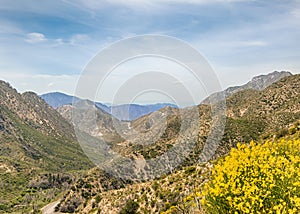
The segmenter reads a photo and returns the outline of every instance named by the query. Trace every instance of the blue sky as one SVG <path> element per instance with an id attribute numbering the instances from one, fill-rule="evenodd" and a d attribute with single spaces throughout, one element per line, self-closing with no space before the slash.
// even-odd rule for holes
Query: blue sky
<path id="1" fill-rule="evenodd" d="M 186 41 L 198 50 L 207 59 L 214 69 L 223 88 L 233 85 L 245 83 L 255 75 L 271 72 L 275 70 L 286 70 L 296 73 L 300 73 L 300 1 L 296 0 L 180 0 L 62 0 L 47 0 L 43 1 L 27 0 L 0 0 L 0 78 L 9 82 L 21 92 L 31 90 L 39 94 L 52 91 L 61 91 L 69 94 L 73 94 L 80 73 L 91 59 L 103 48 L 118 40 L 141 34 L 158 34 L 172 36 Z M 108 98 L 103 102 L 109 102 Z"/>

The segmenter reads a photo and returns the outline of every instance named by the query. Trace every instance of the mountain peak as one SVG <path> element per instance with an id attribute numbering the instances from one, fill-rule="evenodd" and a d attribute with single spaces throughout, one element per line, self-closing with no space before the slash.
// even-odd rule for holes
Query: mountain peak
<path id="1" fill-rule="evenodd" d="M 263 74 L 256 76 L 255 75 L 252 79 L 252 81 L 254 81 L 261 78 L 269 78 L 267 77 L 273 78 L 277 76 L 291 76 L 292 74 L 291 72 L 287 71 L 274 71 L 272 72 L 267 74 Z"/>
<path id="2" fill-rule="evenodd" d="M 221 92 L 217 92 L 211 95 L 205 99 L 202 103 L 204 104 L 208 104 L 212 102 L 217 102 L 224 98 L 228 97 L 233 94 L 240 91 L 247 89 L 252 89 L 260 91 L 263 90 L 272 84 L 280 80 L 285 77 L 290 76 L 294 75 L 293 74 L 287 71 L 276 71 L 266 74 L 264 74 L 253 77 L 250 81 L 243 85 L 230 87 Z"/>
<path id="3" fill-rule="evenodd" d="M 290 76 L 293 74 L 287 71 L 274 71 L 274 72 L 267 74 L 259 75 L 252 78 L 253 79 L 246 84 L 252 84 L 252 87 L 250 87 L 254 89 L 261 90 L 262 90 L 267 87 L 271 84 L 279 80 L 284 77 Z M 257 85 L 256 84 L 256 89 L 255 87 L 253 88 L 254 84 L 258 82 L 262 83 Z"/>

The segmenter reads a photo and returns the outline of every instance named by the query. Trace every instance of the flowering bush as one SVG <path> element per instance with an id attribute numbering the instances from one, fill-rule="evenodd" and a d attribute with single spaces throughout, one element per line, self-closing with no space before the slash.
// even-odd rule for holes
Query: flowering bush
<path id="1" fill-rule="evenodd" d="M 249 146 L 244 144 L 239 144 L 236 149 L 232 149 L 229 155 L 220 160 L 213 168 L 211 180 L 204 186 L 202 203 L 208 213 L 300 213 L 300 140 L 280 140 L 277 142 L 267 142 L 263 144 L 259 144 L 251 142 Z"/>

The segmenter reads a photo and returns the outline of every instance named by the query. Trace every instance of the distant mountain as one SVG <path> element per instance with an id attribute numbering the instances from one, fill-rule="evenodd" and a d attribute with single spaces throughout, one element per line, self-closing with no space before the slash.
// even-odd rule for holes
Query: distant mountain
<path id="1" fill-rule="evenodd" d="M 112 114 L 113 115 L 120 120 L 131 121 L 141 117 L 148 114 L 159 110 L 165 107 L 170 107 L 177 108 L 177 106 L 173 104 L 167 103 L 159 103 L 155 104 L 142 105 L 136 104 L 127 104 L 112 106 L 110 107 L 110 111 Z"/>
<path id="2" fill-rule="evenodd" d="M 112 106 L 108 106 L 104 104 L 99 102 L 95 102 L 95 105 L 102 110 L 112 115 L 118 119 L 121 120 L 129 121 L 134 120 L 140 117 L 158 110 L 167 106 L 176 107 L 178 107 L 176 105 L 168 103 L 161 103 L 144 105 L 134 104 L 125 104 Z M 54 108 L 57 108 L 66 105 L 71 105 L 75 100 L 75 102 L 80 100 L 80 98 L 64 94 L 65 93 L 55 92 L 51 92 L 53 93 L 49 93 L 41 95 L 41 99 L 42 97 L 48 104 Z"/>
<path id="3" fill-rule="evenodd" d="M 126 104 L 111 106 L 109 106 L 99 102 L 95 102 L 95 105 L 99 108 L 115 117 L 120 120 L 131 121 L 148 114 L 159 110 L 167 106 L 177 108 L 177 106 L 173 104 L 167 103 L 161 103 L 144 105 L 136 104 Z M 247 83 L 243 85 L 239 86 L 230 87 L 223 91 L 215 93 L 206 98 L 202 103 L 207 104 L 218 101 L 223 97 L 227 97 L 239 91 L 247 89 L 262 90 L 274 83 L 278 81 L 284 77 L 293 75 L 289 72 L 285 71 L 278 72 L 277 70 L 273 72 L 265 75 L 261 75 L 254 77 Z M 51 106 L 55 108 L 66 105 L 70 105 L 74 101 L 80 100 L 80 98 L 68 95 L 58 92 L 54 92 L 41 95 L 42 98 Z"/>
<path id="4" fill-rule="evenodd" d="M 65 105 L 71 105 L 73 103 L 73 99 L 78 100 L 79 98 L 62 93 L 58 92 L 52 92 L 50 93 L 44 94 L 40 96 L 43 99 L 51 106 L 54 108 L 56 108 Z"/>
<path id="5" fill-rule="evenodd" d="M 48 182 L 48 179 L 52 179 L 52 175 L 56 176 L 61 172 L 60 177 L 71 171 L 87 169 L 93 166 L 85 155 L 76 140 L 75 133 L 72 126 L 55 110 L 51 107 L 42 99 L 33 92 L 27 92 L 20 94 L 7 83 L 0 80 L 0 189 L 0 209 L 6 213 L 28 213 L 32 211 L 32 205 L 28 198 L 32 198 L 37 209 L 48 199 L 42 197 L 49 197 L 43 194 L 50 190 L 54 194 L 61 193 L 62 190 L 56 189 L 57 185 L 54 188 L 54 183 Z M 65 182 L 55 177 L 56 181 L 62 184 Z M 47 175 L 43 174 L 47 171 Z"/>
<path id="6" fill-rule="evenodd" d="M 81 124 L 74 124 L 76 128 L 77 128 L 93 137 L 99 138 L 104 140 L 107 142 L 111 142 L 115 143 L 119 142 L 121 138 L 115 129 L 115 125 L 122 123 L 120 121 L 101 109 L 96 106 L 93 102 L 86 100 L 79 100 L 80 104 L 85 105 L 87 110 L 80 111 L 77 106 L 78 104 L 74 105 L 76 106 L 70 105 L 65 105 L 57 108 L 56 110 L 66 119 L 71 123 L 73 123 L 72 113 L 76 112 L 76 121 Z M 95 124 L 93 124 L 94 121 L 90 118 L 95 117 Z"/>
<path id="7" fill-rule="evenodd" d="M 292 73 L 285 71 L 277 72 L 279 71 L 275 71 L 273 72 L 265 75 L 261 75 L 254 77 L 247 83 L 243 85 L 230 87 L 225 90 L 224 91 L 215 93 L 206 98 L 202 103 L 205 104 L 213 103 L 225 97 L 227 97 L 239 91 L 241 91 L 247 89 L 252 89 L 260 91 L 266 88 L 272 84 L 276 82 L 285 77 L 293 75 L 292 74 Z"/>

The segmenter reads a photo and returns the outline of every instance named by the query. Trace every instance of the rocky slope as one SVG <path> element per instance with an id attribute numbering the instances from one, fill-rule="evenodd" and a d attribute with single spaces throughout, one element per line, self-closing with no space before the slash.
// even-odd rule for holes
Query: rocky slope
<path id="1" fill-rule="evenodd" d="M 129 165 L 110 165 L 106 170 L 92 169 L 86 176 L 82 177 L 77 173 L 82 169 L 89 169 L 92 165 L 85 156 L 76 140 L 76 136 L 72 126 L 69 122 L 74 106 L 65 106 L 58 109 L 64 118 L 35 94 L 30 92 L 20 94 L 7 83 L 0 81 L 0 186 L 2 190 L 0 194 L 0 210 L 6 212 L 27 213 L 39 210 L 43 205 L 56 199 L 58 194 L 67 191 L 57 208 L 61 211 L 74 211 L 80 213 L 110 213 L 127 212 L 132 208 L 142 213 L 155 213 L 166 210 L 171 206 L 179 204 L 195 187 L 201 185 L 205 180 L 210 168 L 209 164 L 199 165 L 198 162 L 212 129 L 222 132 L 218 126 L 214 126 L 216 118 L 212 115 L 223 107 L 217 103 L 212 106 L 204 104 L 191 108 L 179 109 L 170 107 L 166 107 L 130 122 L 123 122 L 113 118 L 105 112 L 97 109 L 92 102 L 93 109 L 92 113 L 96 112 L 97 129 L 89 129 L 90 124 L 85 124 L 87 129 L 82 129 L 82 137 L 88 140 L 90 144 L 84 150 L 95 155 L 99 155 L 93 146 L 104 140 L 108 145 L 101 151 L 120 154 Z M 226 100 L 226 117 L 224 134 L 213 158 L 215 159 L 225 154 L 239 142 L 247 142 L 251 140 L 272 139 L 290 132 L 286 127 L 300 119 L 300 75 L 288 76 L 262 90 L 245 89 L 230 95 Z M 90 118 L 89 112 L 83 112 L 78 119 Z M 116 173 L 123 173 L 121 179 L 112 175 L 108 168 Z M 159 164 L 150 161 L 157 158 Z M 167 155 L 163 155 L 169 150 L 174 151 Z M 153 169 L 149 175 L 149 167 Z"/>
<path id="2" fill-rule="evenodd" d="M 285 77 L 293 75 L 288 71 L 284 71 L 278 72 L 279 71 L 275 71 L 273 72 L 265 75 L 261 75 L 253 77 L 249 82 L 243 85 L 230 87 L 225 90 L 224 91 L 215 93 L 211 95 L 202 102 L 204 104 L 210 104 L 210 102 L 214 102 L 219 101 L 219 97 L 224 97 L 220 95 L 224 95 L 226 97 L 228 97 L 233 94 L 240 91 L 248 89 L 258 90 L 259 91 L 263 90 L 272 84 L 276 82 Z"/>
<path id="3" fill-rule="evenodd" d="M 212 124 L 211 111 L 211 107 L 202 103 L 197 107 L 199 115 L 195 117 L 197 112 L 190 109 L 186 109 L 178 115 L 178 109 L 166 108 L 138 119 L 131 123 L 131 127 L 137 129 L 142 133 L 153 132 L 163 128 L 164 132 L 158 140 L 151 144 L 130 144 L 128 140 L 111 148 L 127 157 L 148 160 L 158 157 L 163 154 L 169 149 L 177 145 L 175 142 L 179 139 L 178 135 L 181 131 L 182 120 L 181 117 L 187 117 L 191 119 L 195 118 L 199 119 L 198 142 L 188 156 L 177 169 L 168 175 L 157 179 L 151 179 L 147 182 L 128 185 L 119 190 L 99 191 L 98 195 L 81 198 L 82 201 L 76 210 L 79 213 L 108 213 L 112 209 L 111 213 L 121 213 L 129 207 L 134 207 L 139 213 L 157 213 L 166 210 L 172 205 L 178 204 L 191 192 L 193 187 L 200 186 L 205 180 L 205 171 L 206 173 L 210 165 L 198 165 L 198 161 Z M 248 143 L 252 140 L 274 139 L 280 137 L 289 132 L 291 124 L 296 123 L 297 134 L 299 131 L 299 124 L 295 122 L 300 120 L 300 75 L 292 75 L 284 78 L 261 91 L 250 89 L 243 90 L 233 94 L 226 99 L 227 106 L 226 115 L 225 133 L 217 150 L 213 158 L 213 160 L 228 153 L 231 148 L 236 146 L 237 142 L 241 142 Z M 66 205 L 71 195 L 79 195 L 81 190 L 73 189 L 65 198 L 61 205 Z M 183 131 L 184 135 L 191 133 L 195 130 L 187 127 Z M 161 115 L 166 115 L 165 120 Z M 86 181 L 93 178 L 87 177 Z M 162 126 L 163 121 L 166 126 Z M 139 141 L 144 141 L 140 137 Z M 147 137 L 147 133 L 143 136 Z"/>
<path id="4" fill-rule="evenodd" d="M 292 75 L 284 78 L 261 91 L 250 89 L 243 90 L 233 94 L 226 99 L 226 117 L 225 132 L 223 138 L 216 154 L 218 156 L 226 153 L 231 147 L 236 145 L 236 143 L 241 141 L 246 142 L 264 137 L 281 129 L 300 118 L 300 75 Z M 173 116 L 173 119 L 168 120 L 168 128 L 164 131 L 169 138 L 163 142 L 161 137 L 155 144 L 145 146 L 139 150 L 146 158 L 152 158 L 167 151 L 163 145 L 170 144 L 178 132 L 181 124 L 179 118 Z M 207 138 L 212 124 L 211 109 L 208 105 L 202 104 L 198 106 L 199 112 L 199 130 L 198 141 L 199 145 L 205 142 Z M 187 162 L 193 161 L 201 151 L 202 147 L 196 146 Z M 181 113 L 181 116 L 195 118 L 195 112 L 188 111 Z M 146 125 L 151 115 L 147 118 L 141 118 L 133 122 Z M 150 155 L 152 150 L 155 151 L 156 155 Z M 192 133 L 192 130 L 187 131 Z"/>
<path id="5" fill-rule="evenodd" d="M 98 178 L 99 174 L 99 170 L 92 170 L 83 180 L 81 186 L 73 186 L 68 195 L 66 195 L 60 205 L 66 208 L 68 204 L 74 197 L 81 196 L 76 199 L 80 202 L 76 213 L 101 213 L 105 214 L 109 213 L 113 214 L 118 213 L 170 213 L 174 214 L 189 213 L 205 213 L 198 198 L 193 194 L 196 192 L 201 192 L 202 185 L 209 180 L 212 167 L 215 163 L 215 159 L 205 164 L 195 164 L 175 171 L 168 175 L 163 175 L 158 179 L 136 184 L 126 184 L 121 188 L 117 189 L 115 185 L 110 185 L 110 189 L 104 189 L 96 186 L 104 182 L 99 182 Z M 267 140 L 275 141 L 281 139 L 292 139 L 300 137 L 300 120 L 280 130 L 272 135 Z M 85 187 L 81 188 L 82 185 Z"/>
<path id="6" fill-rule="evenodd" d="M 59 178 L 55 177 L 55 183 L 52 175 L 61 177 L 69 171 L 87 169 L 91 167 L 91 163 L 84 154 L 76 140 L 75 134 L 71 125 L 57 112 L 35 94 L 31 92 L 20 94 L 6 82 L 0 81 L 0 181 L 1 188 L 0 199 L 1 210 L 9 212 L 29 212 L 30 210 L 37 209 L 46 201 L 41 202 L 43 197 L 47 197 L 49 201 L 52 197 L 43 195 L 39 191 L 53 191 L 56 195 L 63 182 Z M 43 181 L 51 177 L 52 181 L 45 186 L 42 185 Z M 33 198 L 37 198 L 34 206 L 33 203 Z M 67 176 L 72 180 L 71 175 Z"/>

